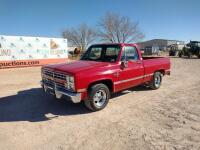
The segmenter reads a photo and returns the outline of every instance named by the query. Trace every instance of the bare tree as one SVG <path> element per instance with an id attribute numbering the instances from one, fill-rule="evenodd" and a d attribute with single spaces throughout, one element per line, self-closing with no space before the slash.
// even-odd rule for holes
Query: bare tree
<path id="1" fill-rule="evenodd" d="M 128 43 L 132 42 L 136 42 L 144 38 L 144 34 L 140 31 L 138 23 L 132 22 L 129 17 L 121 16 L 119 14 L 111 13 L 106 13 L 106 15 L 102 18 L 100 20 L 98 25 L 99 27 L 99 37 L 104 41 L 114 43 L 122 43 L 126 42 Z"/>
<path id="2" fill-rule="evenodd" d="M 90 27 L 86 24 L 82 24 L 76 28 L 70 28 L 63 31 L 62 34 L 63 38 L 67 38 L 68 41 L 75 46 L 81 48 L 81 50 L 86 50 L 86 49 L 89 45 L 90 44 L 94 41 L 96 37 L 96 33 L 94 29 Z"/>

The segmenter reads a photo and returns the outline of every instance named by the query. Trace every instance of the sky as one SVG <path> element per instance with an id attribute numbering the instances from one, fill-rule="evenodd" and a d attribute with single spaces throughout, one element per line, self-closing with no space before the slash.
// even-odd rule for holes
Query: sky
<path id="1" fill-rule="evenodd" d="M 144 41 L 152 39 L 165 39 L 189 41 L 190 40 L 200 40 L 200 0 L 0 0 L 0 34 L 3 35 L 37 36 L 48 37 L 61 37 L 61 33 L 65 28 L 76 27 L 82 23 L 87 23 L 88 25 L 96 27 L 100 19 L 104 16 L 106 12 L 112 12 L 120 14 L 120 15 L 129 17 L 134 22 L 139 22 L 139 26 L 141 30 L 145 35 Z"/>

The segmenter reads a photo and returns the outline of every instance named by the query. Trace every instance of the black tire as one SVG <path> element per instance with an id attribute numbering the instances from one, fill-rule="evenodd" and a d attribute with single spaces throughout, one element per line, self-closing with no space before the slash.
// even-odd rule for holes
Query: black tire
<path id="1" fill-rule="evenodd" d="M 155 72 L 153 76 L 153 78 L 149 85 L 151 89 L 155 90 L 159 88 L 160 88 L 162 81 L 162 74 L 159 72 Z"/>
<path id="2" fill-rule="evenodd" d="M 97 84 L 93 85 L 89 90 L 88 93 L 88 99 L 83 101 L 85 102 L 84 103 L 87 108 L 93 111 L 98 111 L 104 109 L 107 105 L 109 101 L 110 97 L 110 92 L 107 86 L 103 84 Z M 102 96 L 97 96 L 98 94 Z"/>
<path id="3" fill-rule="evenodd" d="M 181 59 L 182 56 L 182 53 L 180 52 L 179 51 L 178 55 Z"/>
<path id="4" fill-rule="evenodd" d="M 192 54 L 190 53 L 188 53 L 188 57 L 189 59 L 192 58 Z"/>

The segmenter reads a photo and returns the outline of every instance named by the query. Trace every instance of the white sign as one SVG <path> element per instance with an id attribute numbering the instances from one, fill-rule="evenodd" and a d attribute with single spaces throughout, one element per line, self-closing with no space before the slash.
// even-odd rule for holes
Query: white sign
<path id="1" fill-rule="evenodd" d="M 68 51 L 67 39 L 57 38 L 36 37 L 16 36 L 8 36 L 0 35 L 0 61 L 20 60 L 24 60 L 43 59 L 62 58 L 68 58 Z"/>

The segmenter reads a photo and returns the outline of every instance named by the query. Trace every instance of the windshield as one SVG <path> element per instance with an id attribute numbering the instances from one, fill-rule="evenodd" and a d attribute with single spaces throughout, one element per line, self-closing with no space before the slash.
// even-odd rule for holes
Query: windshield
<path id="1" fill-rule="evenodd" d="M 120 51 L 120 46 L 116 45 L 97 45 L 93 46 L 89 47 L 89 48 L 84 54 L 81 59 L 82 60 L 101 61 L 106 62 L 116 62 L 116 61 L 118 57 L 118 55 Z"/>

